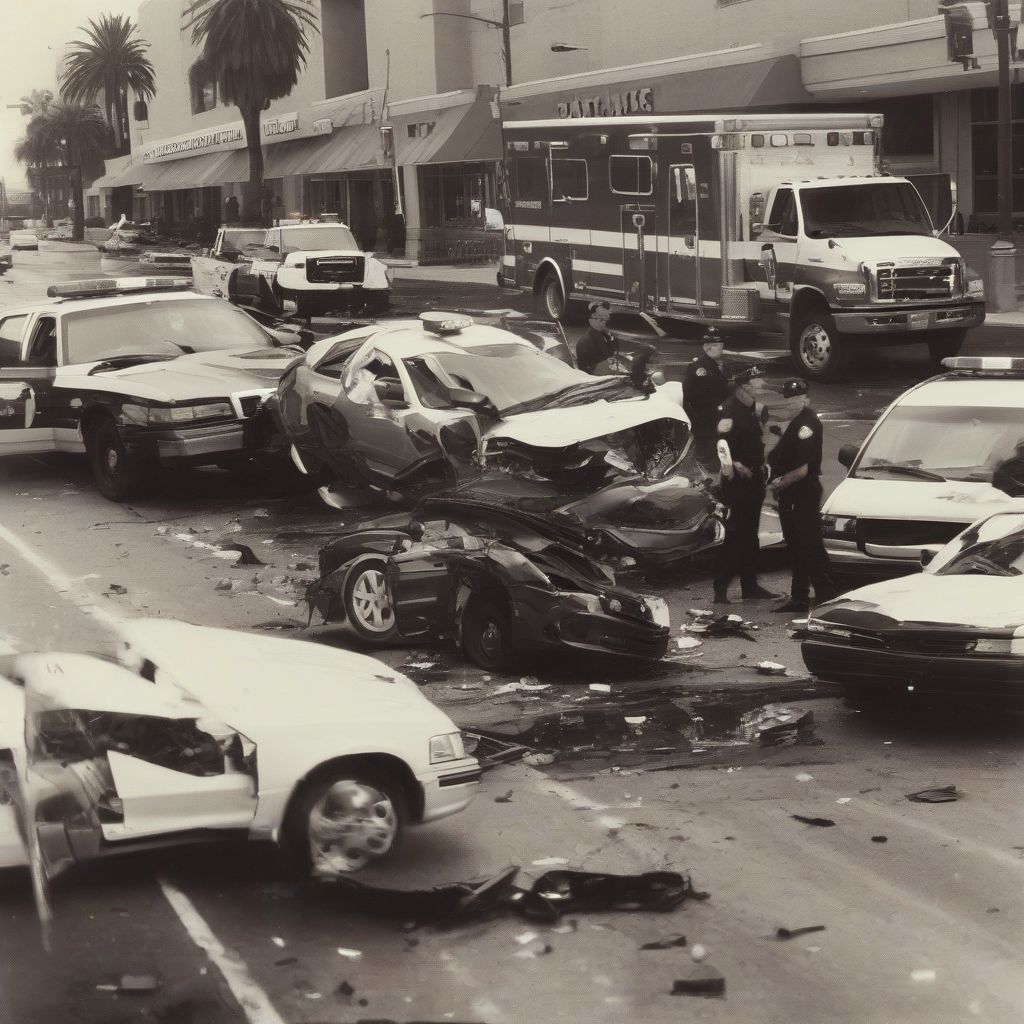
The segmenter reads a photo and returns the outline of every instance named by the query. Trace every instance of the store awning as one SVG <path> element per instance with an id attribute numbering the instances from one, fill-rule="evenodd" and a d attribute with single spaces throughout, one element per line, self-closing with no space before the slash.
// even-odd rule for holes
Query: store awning
<path id="1" fill-rule="evenodd" d="M 278 143 L 264 148 L 265 178 L 280 178 L 303 173 L 303 169 L 307 166 L 315 165 L 318 154 L 329 146 L 332 135 L 318 135 L 313 137 L 287 142 Z"/>
<path id="2" fill-rule="evenodd" d="M 363 124 L 336 129 L 326 144 L 294 163 L 291 174 L 315 174 L 385 168 L 389 166 L 384 157 L 378 125 Z M 268 172 L 267 177 L 273 176 Z"/>
<path id="3" fill-rule="evenodd" d="M 431 111 L 426 111 L 393 117 L 389 120 L 395 130 L 396 159 L 399 165 L 463 162 L 499 159 L 501 154 L 500 130 L 487 99 L 479 98 L 472 103 Z M 432 126 L 427 134 L 409 136 L 410 125 L 417 129 L 424 124 Z"/>

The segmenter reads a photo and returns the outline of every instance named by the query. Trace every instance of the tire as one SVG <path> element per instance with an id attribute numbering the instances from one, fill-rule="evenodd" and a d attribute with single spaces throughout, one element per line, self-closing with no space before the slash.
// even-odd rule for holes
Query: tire
<path id="1" fill-rule="evenodd" d="M 535 311 L 546 319 L 555 320 L 563 320 L 567 311 L 566 298 L 557 276 L 549 270 L 544 276 L 535 295 Z"/>
<path id="2" fill-rule="evenodd" d="M 354 759 L 336 765 L 307 782 L 291 804 L 283 828 L 284 845 L 294 866 L 305 875 L 323 878 L 352 873 L 396 849 L 408 819 L 408 806 L 402 785 L 388 773 L 372 765 Z"/>
<path id="3" fill-rule="evenodd" d="M 834 381 L 840 379 L 847 370 L 852 354 L 849 340 L 837 331 L 832 315 L 819 308 L 811 308 L 799 316 L 793 324 L 790 343 L 791 357 L 798 373 L 812 381 Z"/>
<path id="4" fill-rule="evenodd" d="M 387 562 L 382 558 L 371 558 L 356 565 L 349 573 L 344 586 L 343 597 L 346 617 L 353 629 L 362 639 L 379 644 L 387 644 L 397 635 L 397 626 L 392 599 L 386 582 Z"/>
<path id="5" fill-rule="evenodd" d="M 461 645 L 466 656 L 479 667 L 492 671 L 502 671 L 511 667 L 515 658 L 515 651 L 512 645 L 511 618 L 503 601 L 491 592 L 472 596 L 463 614 L 461 626 Z"/>
<path id="6" fill-rule="evenodd" d="M 928 340 L 927 345 L 930 359 L 935 369 L 942 370 L 942 359 L 958 355 L 966 337 L 966 331 L 951 331 L 942 335 Z"/>
<path id="7" fill-rule="evenodd" d="M 126 451 L 116 426 L 110 419 L 103 419 L 88 431 L 86 446 L 93 475 L 98 491 L 107 499 L 120 502 L 128 500 L 141 492 L 147 481 L 147 475 L 139 464 Z"/>

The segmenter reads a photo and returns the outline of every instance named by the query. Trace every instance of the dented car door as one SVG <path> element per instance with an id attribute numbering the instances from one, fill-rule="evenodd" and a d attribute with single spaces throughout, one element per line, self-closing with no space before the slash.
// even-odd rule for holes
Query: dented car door
<path id="1" fill-rule="evenodd" d="M 387 578 L 399 633 L 406 637 L 424 634 L 450 633 L 452 618 L 450 613 L 456 577 L 450 570 L 448 561 L 436 545 L 418 544 L 408 551 L 393 556 L 389 559 Z"/>

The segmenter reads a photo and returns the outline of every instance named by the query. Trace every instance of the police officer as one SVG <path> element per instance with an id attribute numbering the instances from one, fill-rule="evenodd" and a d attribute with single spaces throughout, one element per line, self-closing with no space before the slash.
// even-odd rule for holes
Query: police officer
<path id="1" fill-rule="evenodd" d="M 813 583 L 816 604 L 828 600 L 837 595 L 837 590 L 829 575 L 829 560 L 823 544 L 820 511 L 822 492 L 820 481 L 823 428 L 816 414 L 809 406 L 807 382 L 800 379 L 788 379 L 782 385 L 782 397 L 792 400 L 797 410 L 770 456 L 770 486 L 777 500 L 782 532 L 792 560 L 792 579 L 790 600 L 773 610 L 781 612 L 808 612 L 810 605 L 810 588 Z"/>
<path id="2" fill-rule="evenodd" d="M 701 467 L 710 473 L 717 471 L 718 462 L 716 448 L 718 436 L 717 427 L 720 418 L 719 407 L 731 394 L 731 387 L 722 370 L 724 342 L 712 326 L 703 337 L 702 352 L 686 368 L 683 380 L 683 407 L 690 420 L 694 443 L 694 454 Z"/>
<path id="3" fill-rule="evenodd" d="M 728 509 L 723 545 L 719 548 L 714 579 L 714 604 L 730 604 L 727 593 L 730 582 L 739 575 L 743 599 L 764 599 L 778 596 L 761 587 L 757 579 L 759 552 L 758 530 L 765 489 L 763 426 L 749 382 L 757 373 L 755 368 L 733 377 L 733 395 L 720 405 L 715 444 L 723 440 L 728 444 L 732 465 L 730 475 L 723 466 L 722 497 Z"/>
<path id="4" fill-rule="evenodd" d="M 608 327 L 611 315 L 609 302 L 603 300 L 595 300 L 588 306 L 589 318 L 589 328 L 579 339 L 576 346 L 576 360 L 578 368 L 587 374 L 593 374 L 597 366 L 618 352 L 618 343 Z"/>

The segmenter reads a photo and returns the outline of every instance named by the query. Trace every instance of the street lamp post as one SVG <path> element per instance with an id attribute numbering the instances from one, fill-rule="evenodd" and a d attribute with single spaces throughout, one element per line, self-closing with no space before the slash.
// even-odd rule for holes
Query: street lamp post
<path id="1" fill-rule="evenodd" d="M 509 0 L 502 0 L 502 17 L 500 21 L 486 18 L 475 15 L 452 12 L 433 12 L 420 15 L 420 19 L 435 17 L 452 17 L 476 21 L 502 30 L 503 61 L 505 68 L 505 83 L 506 87 L 512 86 L 512 76 L 510 32 Z"/>

